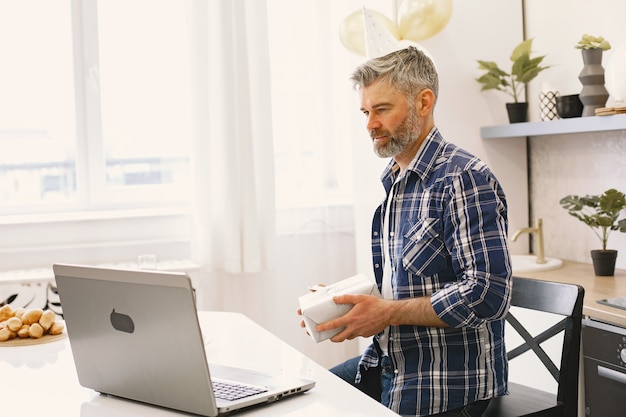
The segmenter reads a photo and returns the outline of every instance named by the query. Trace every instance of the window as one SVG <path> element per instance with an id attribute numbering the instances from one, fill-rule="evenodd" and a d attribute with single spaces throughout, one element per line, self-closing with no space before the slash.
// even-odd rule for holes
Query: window
<path id="1" fill-rule="evenodd" d="M 0 2 L 0 51 L 6 64 L 0 70 L 0 180 L 0 213 L 46 212 L 65 210 L 78 210 L 183 201 L 189 199 L 186 194 L 189 174 L 190 132 L 188 38 L 185 19 L 185 2 L 170 0 L 45 1 Z"/>
<path id="2" fill-rule="evenodd" d="M 98 183 L 105 181 L 91 201 L 111 202 L 160 200 L 165 196 L 171 200 L 189 198 L 184 193 L 189 182 L 189 159 L 191 144 L 189 61 L 184 2 L 177 0 L 107 0 L 98 2 L 97 15 L 99 61 L 97 79 L 88 79 L 88 83 L 99 81 L 101 94 L 95 93 L 91 101 L 101 105 L 101 129 L 104 164 L 97 164 L 105 172 L 95 172 Z M 102 191 L 105 198 L 95 198 Z M 150 18 L 145 18 L 148 9 Z M 94 33 L 90 41 L 97 37 Z"/>
<path id="3" fill-rule="evenodd" d="M 178 0 L 106 0 L 61 1 L 34 0 L 27 2 L 0 2 L 0 53 L 6 63 L 0 72 L 0 214 L 82 210 L 186 202 L 189 180 L 190 131 L 189 36 L 186 23 L 186 3 Z M 328 1 L 294 2 L 290 0 L 268 0 L 268 32 L 271 54 L 273 123 L 276 163 L 277 206 L 287 207 L 349 202 L 351 176 L 350 151 L 350 116 L 353 105 L 347 77 L 352 65 L 336 34 L 338 22 L 345 16 L 350 6 L 339 7 Z M 307 19 L 284 18 L 307 15 Z M 311 65 L 313 61 L 328 65 Z"/>
<path id="4" fill-rule="evenodd" d="M 75 126 L 73 89 L 71 16 L 69 3 L 40 1 L 34 8 L 32 2 L 0 2 L 0 52 L 4 63 L 0 68 L 0 168 L 0 211 L 7 212 L 34 205 L 48 205 L 76 200 Z"/>
<path id="5" fill-rule="evenodd" d="M 106 262 L 132 258 L 141 253 L 154 253 L 160 258 L 189 256 L 190 228 L 190 174 L 192 94 L 190 83 L 190 35 L 187 24 L 190 1 L 170 0 L 30 0 L 26 2 L 0 2 L 0 52 L 4 63 L 0 68 L 0 259 L 4 269 L 18 269 L 34 263 L 38 267 L 71 256 L 71 262 Z M 286 209 L 310 207 L 314 210 L 287 210 L 309 219 L 326 205 L 351 203 L 351 129 L 354 112 L 353 95 L 347 77 L 354 64 L 336 36 L 338 24 L 354 8 L 354 4 L 324 0 L 297 2 L 290 0 L 266 0 L 269 32 L 277 207 Z"/>

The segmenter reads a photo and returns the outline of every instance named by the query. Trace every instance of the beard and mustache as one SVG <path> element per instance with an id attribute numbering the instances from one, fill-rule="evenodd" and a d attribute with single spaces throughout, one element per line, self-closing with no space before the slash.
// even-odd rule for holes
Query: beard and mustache
<path id="1" fill-rule="evenodd" d="M 393 157 L 401 153 L 410 145 L 419 139 L 422 132 L 423 123 L 416 114 L 415 106 L 410 106 L 407 116 L 397 128 L 394 133 L 387 130 L 371 130 L 370 135 L 372 139 L 377 137 L 386 136 L 388 139 L 387 143 L 373 143 L 374 151 L 379 157 L 384 158 Z"/>

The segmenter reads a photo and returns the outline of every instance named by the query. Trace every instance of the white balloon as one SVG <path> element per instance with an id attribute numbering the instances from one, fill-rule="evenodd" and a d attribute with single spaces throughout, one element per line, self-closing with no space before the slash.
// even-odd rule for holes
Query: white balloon
<path id="1" fill-rule="evenodd" d="M 450 19 L 452 12 L 452 0 L 403 0 L 399 10 L 399 24 L 400 38 L 412 40 L 417 42 L 431 37 L 440 32 L 447 24 Z"/>

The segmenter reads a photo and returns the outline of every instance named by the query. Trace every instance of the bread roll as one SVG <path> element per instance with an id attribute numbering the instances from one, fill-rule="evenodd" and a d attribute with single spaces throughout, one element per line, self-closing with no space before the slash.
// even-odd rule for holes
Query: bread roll
<path id="1" fill-rule="evenodd" d="M 11 331 L 7 328 L 2 328 L 4 329 L 0 329 L 0 342 L 9 340 L 11 333 Z"/>
<path id="2" fill-rule="evenodd" d="M 42 337 L 44 333 L 44 329 L 42 327 L 39 323 L 34 323 L 30 325 L 29 330 L 29 336 L 32 338 L 38 338 Z"/>
<path id="3" fill-rule="evenodd" d="M 29 331 L 30 325 L 22 325 L 22 326 L 17 332 L 18 337 L 23 339 L 24 338 L 28 338 L 29 336 Z"/>
<path id="4" fill-rule="evenodd" d="M 33 324 L 38 322 L 41 317 L 43 313 L 43 309 L 34 308 L 36 309 L 30 309 L 25 312 L 22 317 L 22 323 L 25 324 Z"/>
<path id="5" fill-rule="evenodd" d="M 44 330 L 48 330 L 54 322 L 56 318 L 56 316 L 54 312 L 50 310 L 45 310 L 38 321 Z"/>
<path id="6" fill-rule="evenodd" d="M 22 326 L 22 322 L 19 318 L 15 317 L 14 317 L 7 319 L 7 328 L 11 330 L 12 331 L 17 332 Z"/>
<path id="7" fill-rule="evenodd" d="M 0 322 L 2 322 L 8 320 L 9 318 L 14 317 L 15 314 L 13 310 L 10 305 L 6 304 L 0 308 Z"/>
<path id="8" fill-rule="evenodd" d="M 50 326 L 49 333 L 51 335 L 57 335 L 62 333 L 64 329 L 64 325 L 62 322 L 56 321 Z"/>

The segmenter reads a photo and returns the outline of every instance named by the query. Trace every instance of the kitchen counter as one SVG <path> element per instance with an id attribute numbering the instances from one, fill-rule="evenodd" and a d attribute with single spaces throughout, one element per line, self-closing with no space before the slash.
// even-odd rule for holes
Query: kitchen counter
<path id="1" fill-rule="evenodd" d="M 620 308 L 599 304 L 597 300 L 620 297 L 626 297 L 626 270 L 616 270 L 614 276 L 601 277 L 595 275 L 592 264 L 573 262 L 564 260 L 561 268 L 548 271 L 538 272 L 516 273 L 515 276 L 581 285 L 585 290 L 583 310 L 584 315 L 594 319 L 626 328 L 626 310 Z"/>

